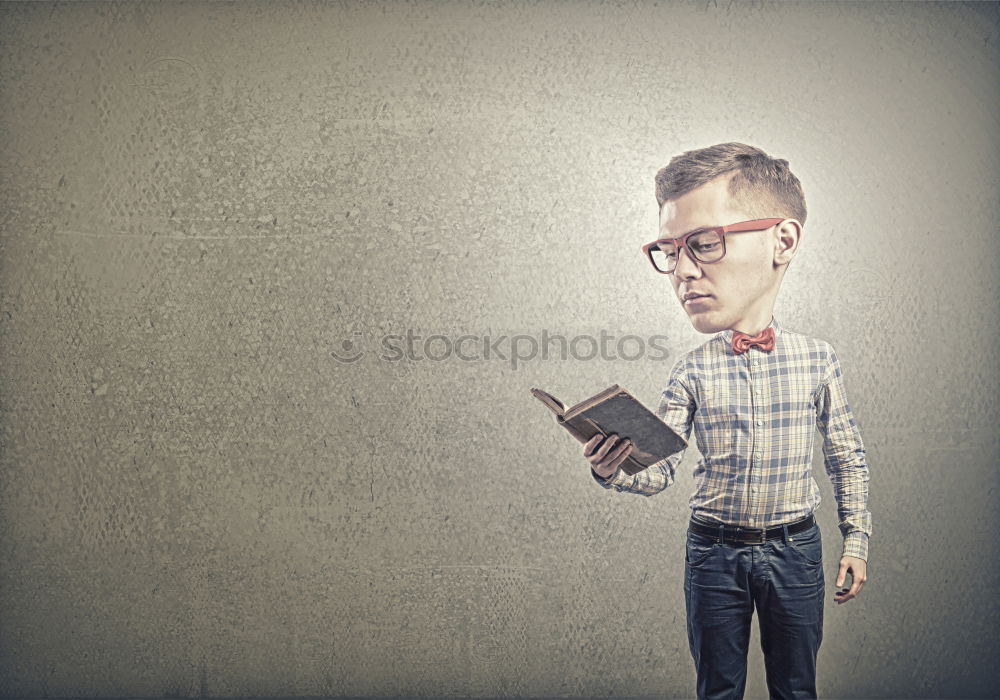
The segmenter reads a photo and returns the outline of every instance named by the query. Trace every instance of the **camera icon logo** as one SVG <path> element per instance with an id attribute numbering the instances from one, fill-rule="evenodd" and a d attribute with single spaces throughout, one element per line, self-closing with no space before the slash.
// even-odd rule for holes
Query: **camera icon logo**
<path id="1" fill-rule="evenodd" d="M 364 355 L 363 344 L 349 338 L 344 338 L 340 344 L 340 352 L 336 349 L 331 350 L 330 353 L 337 361 L 346 364 L 351 364 L 359 360 Z M 363 331 L 353 331 L 352 336 L 357 337 L 363 336 Z"/>

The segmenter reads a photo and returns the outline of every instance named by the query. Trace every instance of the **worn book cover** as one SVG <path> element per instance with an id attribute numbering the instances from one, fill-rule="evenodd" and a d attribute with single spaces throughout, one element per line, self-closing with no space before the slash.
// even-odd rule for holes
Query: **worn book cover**
<path id="1" fill-rule="evenodd" d="M 534 387 L 530 392 L 555 414 L 556 421 L 580 442 L 585 443 L 598 433 L 603 435 L 616 434 L 619 438 L 631 440 L 634 446 L 632 452 L 620 466 L 624 472 L 631 475 L 639 472 L 675 453 L 687 447 L 687 441 L 627 391 L 616 384 L 569 408 L 550 394 Z"/>

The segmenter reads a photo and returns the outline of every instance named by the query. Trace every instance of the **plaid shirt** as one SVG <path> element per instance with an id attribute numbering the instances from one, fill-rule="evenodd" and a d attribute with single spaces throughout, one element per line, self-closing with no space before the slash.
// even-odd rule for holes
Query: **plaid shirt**
<path id="1" fill-rule="evenodd" d="M 693 425 L 701 455 L 694 470 L 696 489 L 688 502 L 694 514 L 729 524 L 758 528 L 779 525 L 811 514 L 822 500 L 811 468 L 816 428 L 822 434 L 825 469 L 832 482 L 837 503 L 840 530 L 844 538 L 843 554 L 867 560 L 872 518 L 867 508 L 869 472 L 862 440 L 846 396 L 843 377 L 837 355 L 828 342 L 782 329 L 772 316 L 776 344 L 769 353 L 756 346 L 737 356 L 731 347 L 732 329 L 725 330 L 675 362 L 656 414 L 687 439 Z M 671 486 L 683 450 L 630 477 L 620 469 L 605 480 L 591 470 L 592 477 L 606 489 L 651 496 Z"/>

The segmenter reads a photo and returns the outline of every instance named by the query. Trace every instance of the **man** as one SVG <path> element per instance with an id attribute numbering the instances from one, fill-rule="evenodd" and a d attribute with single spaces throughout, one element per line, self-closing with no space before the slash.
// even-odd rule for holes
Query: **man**
<path id="1" fill-rule="evenodd" d="M 687 438 L 693 426 L 701 454 L 694 472 L 696 489 L 688 502 L 693 510 L 687 534 L 684 582 L 689 644 L 696 667 L 698 698 L 741 698 L 744 694 L 751 620 L 756 607 L 770 695 L 779 698 L 816 698 L 816 659 L 822 636 L 824 585 L 821 532 L 813 514 L 821 498 L 810 468 L 816 429 L 822 434 L 825 468 L 833 483 L 844 546 L 835 585 L 842 587 L 849 571 L 853 585 L 834 593 L 838 605 L 856 598 L 865 583 L 871 520 L 867 506 L 869 477 L 865 449 L 847 400 L 839 360 L 830 343 L 785 329 L 773 316 L 773 307 L 785 271 L 798 250 L 807 211 L 801 186 L 785 160 L 773 159 L 759 149 L 741 143 L 724 143 L 678 155 L 656 174 L 656 193 L 660 211 L 660 238 L 642 248 L 653 269 L 668 276 L 674 292 L 696 330 L 714 337 L 678 360 L 670 373 L 657 415 Z M 583 447 L 595 480 L 607 489 L 650 496 L 671 486 L 682 451 L 631 477 L 618 469 L 633 447 L 626 440 L 598 435 Z"/>

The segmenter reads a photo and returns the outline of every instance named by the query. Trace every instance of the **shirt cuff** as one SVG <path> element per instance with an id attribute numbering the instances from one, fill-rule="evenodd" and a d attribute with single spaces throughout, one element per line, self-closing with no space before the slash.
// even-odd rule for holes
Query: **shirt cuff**
<path id="1" fill-rule="evenodd" d="M 595 481 L 604 488 L 609 489 L 622 485 L 622 478 L 625 476 L 620 467 L 616 472 L 606 479 L 599 476 L 591 467 L 591 474 Z"/>
<path id="2" fill-rule="evenodd" d="M 868 556 L 868 537 L 865 533 L 856 531 L 848 533 L 844 540 L 843 556 L 852 556 L 863 560 L 867 562 Z"/>

